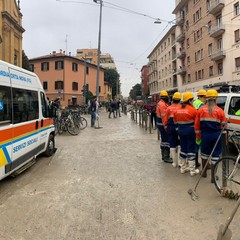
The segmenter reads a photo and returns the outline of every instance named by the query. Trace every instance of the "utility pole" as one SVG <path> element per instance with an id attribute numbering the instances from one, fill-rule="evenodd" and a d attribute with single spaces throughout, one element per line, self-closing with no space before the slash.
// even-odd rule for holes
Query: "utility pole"
<path id="1" fill-rule="evenodd" d="M 84 97 L 84 106 L 86 103 L 86 98 L 87 100 L 86 93 L 87 95 L 86 86 L 86 72 L 87 68 L 86 59 L 84 56 L 83 60 L 84 58 L 84 93 L 83 91 Z"/>
<path id="2" fill-rule="evenodd" d="M 99 26 L 98 43 L 98 57 L 97 70 L 96 87 L 96 96 L 99 102 L 99 86 L 100 70 L 100 62 L 101 46 L 101 30 L 102 14 L 102 5 L 103 1 L 102 0 L 93 0 L 96 4 L 99 1 L 100 3 L 100 11 L 99 22 Z"/>

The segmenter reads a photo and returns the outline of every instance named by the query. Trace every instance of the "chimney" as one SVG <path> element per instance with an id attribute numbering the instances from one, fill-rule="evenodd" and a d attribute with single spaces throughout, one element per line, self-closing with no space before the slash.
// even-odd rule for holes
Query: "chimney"
<path id="1" fill-rule="evenodd" d="M 64 56 L 65 55 L 65 51 L 63 51 Z"/>
<path id="2" fill-rule="evenodd" d="M 62 54 L 62 49 L 60 49 L 60 54 Z"/>
<path id="3" fill-rule="evenodd" d="M 69 56 L 71 56 L 71 52 L 69 52 Z"/>
<path id="4" fill-rule="evenodd" d="M 56 51 L 53 51 L 52 54 L 55 55 L 56 53 Z"/>

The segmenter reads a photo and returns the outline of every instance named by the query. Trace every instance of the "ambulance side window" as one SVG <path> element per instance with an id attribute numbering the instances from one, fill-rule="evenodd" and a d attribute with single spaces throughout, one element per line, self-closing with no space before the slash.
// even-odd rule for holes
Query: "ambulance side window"
<path id="1" fill-rule="evenodd" d="M 229 116 L 230 115 L 235 115 L 240 116 L 240 97 L 232 97 L 230 103 L 228 111 Z"/>
<path id="2" fill-rule="evenodd" d="M 217 98 L 217 102 L 216 102 L 218 106 L 224 110 L 225 105 L 227 98 L 226 96 L 220 96 Z"/>
<path id="3" fill-rule="evenodd" d="M 26 90 L 24 89 L 13 88 L 12 90 L 13 96 L 13 123 L 17 123 L 29 121 L 34 120 L 39 118 L 38 95 L 37 91 Z"/>
<path id="4" fill-rule="evenodd" d="M 45 94 L 43 92 L 39 93 L 41 94 L 41 102 L 42 114 L 44 118 L 47 118 L 49 116 L 48 109 L 48 104 L 46 100 Z"/>
<path id="5" fill-rule="evenodd" d="M 1 86 L 0 89 L 0 124 L 4 122 L 5 123 L 11 123 L 12 115 L 12 104 L 11 91 L 10 87 Z"/>

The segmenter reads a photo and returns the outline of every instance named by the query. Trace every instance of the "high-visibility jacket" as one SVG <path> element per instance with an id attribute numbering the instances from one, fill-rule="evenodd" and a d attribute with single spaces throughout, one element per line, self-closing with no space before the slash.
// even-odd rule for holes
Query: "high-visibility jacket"
<path id="1" fill-rule="evenodd" d="M 175 125 L 173 118 L 174 117 L 174 113 L 176 110 L 180 105 L 177 103 L 173 103 L 173 104 L 167 107 L 166 112 L 166 117 L 164 119 L 163 123 L 164 127 L 170 126 L 171 124 L 171 126 Z"/>
<path id="2" fill-rule="evenodd" d="M 225 115 L 224 111 L 219 107 L 216 104 L 213 109 L 212 115 L 210 115 L 208 109 L 208 105 L 205 105 L 199 109 L 197 114 L 194 126 L 195 131 L 196 135 L 196 138 L 199 139 L 201 138 L 201 132 L 204 132 L 213 133 L 217 131 L 220 131 L 222 127 L 222 124 L 226 124 L 227 121 Z"/>
<path id="3" fill-rule="evenodd" d="M 159 119 L 159 123 L 161 123 L 158 125 L 164 125 L 162 124 L 165 120 L 166 116 L 166 110 L 169 105 L 166 103 L 161 99 L 158 103 L 157 106 L 156 110 L 156 114 Z"/>
<path id="4" fill-rule="evenodd" d="M 193 106 L 197 109 L 201 108 L 203 105 L 204 107 L 204 103 L 199 99 L 197 99 L 193 102 Z"/>
<path id="5" fill-rule="evenodd" d="M 192 106 L 187 104 L 185 108 L 182 108 L 182 106 L 179 106 L 174 113 L 174 121 L 178 126 L 178 131 L 179 135 L 185 135 L 194 134 L 194 122 L 197 114 L 197 110 Z"/>

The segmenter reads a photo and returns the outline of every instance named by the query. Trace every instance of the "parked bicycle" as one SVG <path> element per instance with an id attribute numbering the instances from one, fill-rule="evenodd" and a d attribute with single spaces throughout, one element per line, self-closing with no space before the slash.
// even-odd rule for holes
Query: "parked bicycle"
<path id="1" fill-rule="evenodd" d="M 80 130 L 82 130 L 86 128 L 88 124 L 86 118 L 82 117 L 81 114 L 81 110 L 77 110 L 76 112 L 76 110 L 72 112 L 74 117 L 77 119 L 79 126 Z"/>
<path id="2" fill-rule="evenodd" d="M 240 131 L 235 130 L 231 134 L 229 138 L 230 140 L 233 144 L 238 152 L 238 156 L 224 156 L 218 160 L 214 167 L 213 172 L 213 178 L 215 186 L 218 192 L 222 194 L 222 195 L 231 199 L 238 199 L 240 194 L 240 140 Z"/>
<path id="3" fill-rule="evenodd" d="M 80 126 L 78 120 L 74 114 L 73 115 L 71 110 L 67 110 L 69 111 L 62 112 L 61 116 L 58 118 L 56 118 L 55 123 L 56 124 L 55 127 L 57 130 L 58 134 L 62 134 L 63 132 L 67 132 L 67 131 L 72 135 L 78 135 L 80 131 Z"/>

